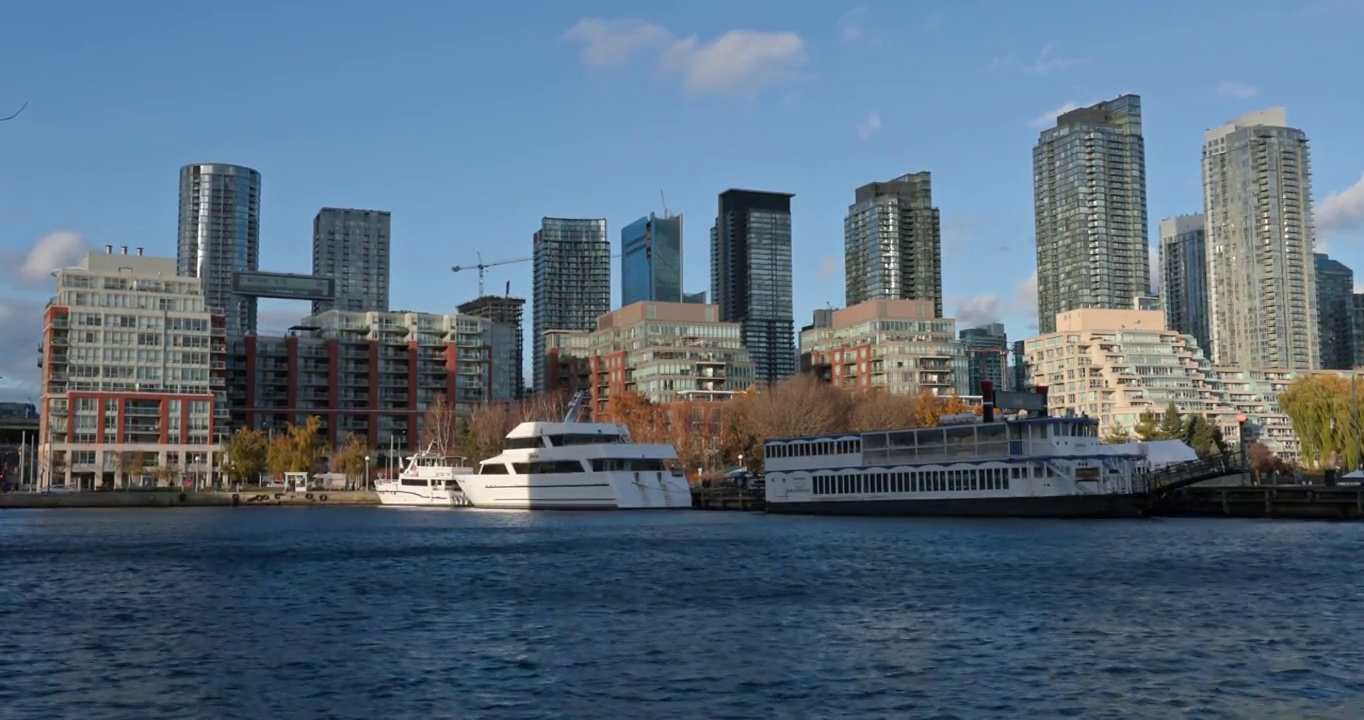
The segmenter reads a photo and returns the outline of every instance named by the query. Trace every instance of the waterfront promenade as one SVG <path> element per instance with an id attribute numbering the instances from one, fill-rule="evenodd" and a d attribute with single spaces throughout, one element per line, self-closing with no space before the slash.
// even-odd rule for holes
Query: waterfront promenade
<path id="1" fill-rule="evenodd" d="M 16 492 L 0 494 L 0 509 L 144 508 L 149 507 L 300 507 L 327 506 L 363 506 L 379 504 L 378 495 L 372 491 L 322 491 L 307 493 L 286 493 L 274 491 L 255 491 L 249 490 L 238 492 L 219 492 L 215 491 L 179 492 L 172 490 L 144 491 L 109 491 L 66 493 L 34 493 Z"/>

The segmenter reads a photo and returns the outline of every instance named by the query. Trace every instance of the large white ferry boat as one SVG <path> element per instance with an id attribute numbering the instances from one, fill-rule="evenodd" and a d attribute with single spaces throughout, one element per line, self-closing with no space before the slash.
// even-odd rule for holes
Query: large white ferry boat
<path id="1" fill-rule="evenodd" d="M 909 516 L 1083 517 L 1123 517 L 1144 514 L 1147 470 L 1152 467 L 1141 444 L 1100 444 L 1097 420 L 1086 418 L 1039 418 L 982 423 L 972 415 L 946 417 L 942 427 L 772 440 L 765 443 L 766 511 L 778 513 Z"/>
<path id="2" fill-rule="evenodd" d="M 564 422 L 527 422 L 517 425 L 507 436 L 503 452 L 480 463 L 477 474 L 458 476 L 458 483 L 476 508 L 529 509 L 672 509 L 692 507 L 690 487 L 671 444 L 638 444 L 630 442 L 628 429 L 623 424 L 574 422 L 583 399 L 581 395 L 573 401 Z"/>
<path id="3" fill-rule="evenodd" d="M 468 506 L 472 504 L 462 491 L 457 479 L 459 475 L 472 472 L 473 468 L 465 458 L 442 455 L 429 448 L 410 457 L 407 464 L 396 479 L 380 479 L 375 482 L 375 489 L 382 505 L 399 506 L 450 507 Z"/>

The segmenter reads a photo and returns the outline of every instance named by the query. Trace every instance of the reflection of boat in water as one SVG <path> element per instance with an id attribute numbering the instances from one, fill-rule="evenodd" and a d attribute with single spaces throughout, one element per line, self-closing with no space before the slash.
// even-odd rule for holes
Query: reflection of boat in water
<path id="1" fill-rule="evenodd" d="M 574 422 L 585 396 L 582 392 L 571 404 L 564 422 L 522 422 L 509 433 L 502 453 L 481 462 L 477 474 L 458 476 L 460 486 L 475 507 L 513 509 L 612 509 L 691 508 L 691 491 L 672 444 L 638 444 L 630 442 L 628 429 L 619 424 Z"/>
<path id="2" fill-rule="evenodd" d="M 410 457 L 408 463 L 396 479 L 381 479 L 376 481 L 375 486 L 381 504 L 397 506 L 450 507 L 467 506 L 471 504 L 461 489 L 457 479 L 457 475 L 472 472 L 472 468 L 466 458 L 445 455 L 434 452 L 429 448 Z"/>
<path id="3" fill-rule="evenodd" d="M 1136 444 L 1100 444 L 1097 420 L 1086 418 L 1043 418 L 997 422 L 977 422 L 975 418 L 948 416 L 941 427 L 771 440 L 765 444 L 767 512 L 781 513 L 901 516 L 1091 517 L 1135 516 L 1142 514 L 1144 450 Z"/>

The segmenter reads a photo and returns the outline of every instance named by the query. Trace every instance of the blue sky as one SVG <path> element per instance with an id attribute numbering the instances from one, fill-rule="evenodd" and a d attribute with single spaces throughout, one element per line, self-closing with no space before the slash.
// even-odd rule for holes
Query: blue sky
<path id="1" fill-rule="evenodd" d="M 686 217 L 686 288 L 708 289 L 707 237 L 719 191 L 734 187 L 793 192 L 796 321 L 806 323 L 813 308 L 843 304 L 842 221 L 856 185 L 929 169 L 943 219 L 945 312 L 972 322 L 1000 318 L 1015 338 L 1029 335 L 1035 298 L 1028 290 L 1034 263 L 1030 153 L 1042 123 L 1059 108 L 1134 92 L 1143 96 L 1151 238 L 1161 217 L 1200 210 L 1199 153 L 1202 131 L 1250 110 L 1281 104 L 1311 139 L 1320 243 L 1364 276 L 1364 95 L 1351 89 L 1364 60 L 1364 1 L 1352 0 L 1150 2 L 1146 3 L 870 1 L 519 2 L 515 7 L 485 3 L 238 2 L 9 0 L 0 9 L 0 117 L 28 102 L 20 117 L 0 125 L 0 259 L 0 391 L 36 379 L 37 310 L 51 291 L 47 270 L 77 258 L 83 244 L 145 246 L 149 254 L 174 254 L 178 167 L 193 161 L 252 165 L 263 173 L 262 270 L 309 272 L 311 219 L 320 206 L 352 206 L 393 211 L 393 307 L 446 312 L 476 294 L 476 275 L 449 273 L 449 265 L 527 256 L 540 216 L 606 217 L 615 243 L 621 226 L 662 205 Z M 489 287 L 529 295 L 530 267 L 526 263 L 488 271 Z M 264 330 L 306 313 L 304 304 L 264 303 Z"/>

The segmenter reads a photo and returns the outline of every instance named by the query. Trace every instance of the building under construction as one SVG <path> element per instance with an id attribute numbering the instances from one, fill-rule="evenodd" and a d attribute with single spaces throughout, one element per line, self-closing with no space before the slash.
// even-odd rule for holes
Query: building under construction
<path id="1" fill-rule="evenodd" d="M 509 379 L 509 387 L 503 393 L 500 388 L 494 388 L 494 396 L 518 399 L 527 394 L 524 379 L 523 311 L 525 300 L 521 297 L 486 295 L 459 305 L 457 309 L 459 314 L 492 320 L 494 337 L 493 347 L 499 352 L 505 352 L 508 357 L 493 357 L 493 366 L 509 368 L 509 372 L 501 374 Z"/>

